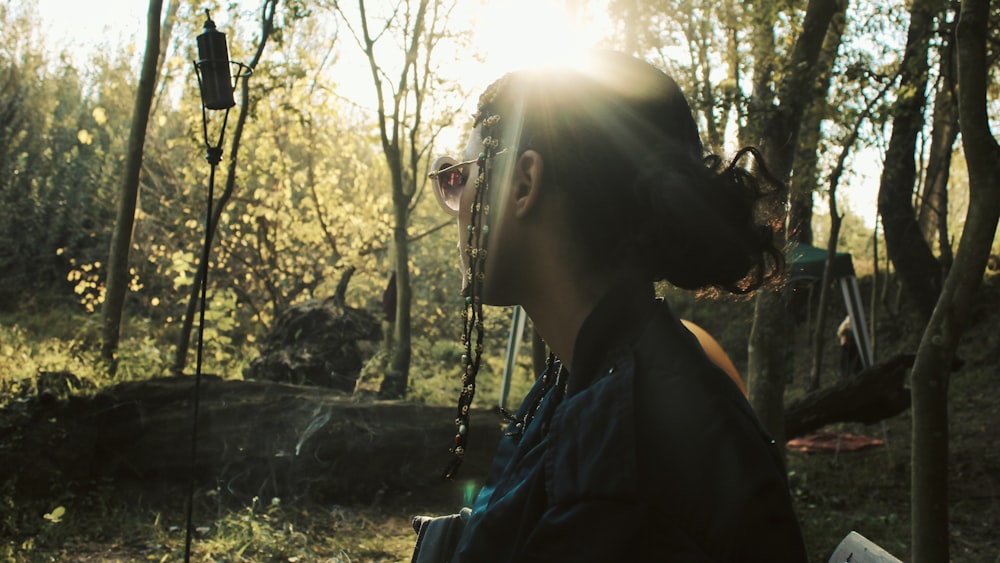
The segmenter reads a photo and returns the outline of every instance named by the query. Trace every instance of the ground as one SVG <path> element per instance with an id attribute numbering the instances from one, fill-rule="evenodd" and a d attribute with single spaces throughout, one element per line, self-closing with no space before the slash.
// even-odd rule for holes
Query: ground
<path id="1" fill-rule="evenodd" d="M 195 519 L 199 526 L 193 538 L 193 561 L 282 561 L 379 562 L 408 561 L 415 537 L 409 522 L 412 515 L 453 513 L 466 502 L 475 485 L 460 481 L 421 491 L 386 491 L 352 505 L 318 504 L 296 499 L 257 499 L 239 506 L 222 502 L 213 490 L 196 495 Z M 0 488 L 0 537 L 0 561 L 183 561 L 185 538 L 185 490 L 133 491 L 105 482 L 83 491 L 70 487 L 52 493 L 61 502 L 14 500 Z M 790 483 L 812 562 L 825 562 L 841 538 L 854 529 L 904 560 L 909 558 L 910 487 L 910 411 L 876 425 L 843 424 L 826 429 L 885 440 L 883 446 L 852 452 L 807 453 L 788 451 Z M 996 383 L 1000 357 L 1000 275 L 989 281 L 978 302 L 975 325 L 968 331 L 959 352 L 964 366 L 954 374 L 949 390 L 951 422 L 950 467 L 950 526 L 953 562 L 994 563 L 1000 560 L 1000 409 L 1000 387 Z M 879 355 L 915 350 L 919 330 L 914 332 L 912 319 L 904 315 L 880 320 Z M 689 304 L 676 307 L 717 335 L 732 330 L 718 323 L 739 324 L 730 317 L 713 316 L 704 304 Z M 788 395 L 804 392 L 805 376 L 795 376 L 791 382 Z M 794 358 L 795 374 L 804 374 L 804 353 Z M 829 350 L 830 362 L 835 362 L 835 350 Z"/>

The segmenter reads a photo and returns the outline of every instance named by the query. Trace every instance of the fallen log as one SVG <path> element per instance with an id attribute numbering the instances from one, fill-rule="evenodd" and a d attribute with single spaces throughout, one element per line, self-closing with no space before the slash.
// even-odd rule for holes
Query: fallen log
<path id="1" fill-rule="evenodd" d="M 222 380 L 214 377 L 203 378 L 200 395 L 197 449 L 192 470 L 191 447 L 193 377 L 172 377 L 123 383 L 95 395 L 23 408 L 19 418 L 6 411 L 0 426 L 0 480 L 16 484 L 17 493 L 44 496 L 54 482 L 89 483 L 109 478 L 119 481 L 159 483 L 185 483 L 192 474 L 201 486 L 219 489 L 243 500 L 256 496 L 329 500 L 369 500 L 382 490 L 413 490 L 441 482 L 443 469 L 451 457 L 447 450 L 454 432 L 455 407 L 435 407 L 403 402 L 360 402 L 333 390 L 271 382 Z M 480 409 L 474 413 L 477 435 L 470 442 L 461 477 L 483 477 L 499 438 L 499 415 Z"/>
<path id="2" fill-rule="evenodd" d="M 242 501 L 255 497 L 309 498 L 320 501 L 370 500 L 381 491 L 412 491 L 441 483 L 442 470 L 450 458 L 447 449 L 454 434 L 454 408 L 391 401 L 361 402 L 334 390 L 266 381 L 239 381 L 205 377 L 201 385 L 197 447 L 193 468 L 191 462 L 193 377 L 169 377 L 120 384 L 90 396 L 10 402 L 0 413 L 0 481 L 10 483 L 17 495 L 46 496 L 55 484 L 99 482 L 105 480 L 146 483 L 153 487 L 186 483 L 192 475 L 201 487 L 215 489 Z M 871 423 L 896 415 L 909 407 L 909 395 L 902 383 L 913 356 L 900 356 L 789 404 L 786 410 L 786 438 L 794 438 L 833 422 L 853 421 Z M 484 478 L 501 432 L 499 415 L 477 408 L 461 480 Z"/>
<path id="3" fill-rule="evenodd" d="M 910 394 L 904 383 L 907 374 L 914 361 L 914 355 L 898 355 L 850 377 L 839 379 L 833 385 L 813 392 L 786 405 L 785 410 L 785 438 L 789 439 L 804 435 L 834 422 L 856 422 L 872 424 L 900 414 L 910 407 Z"/>

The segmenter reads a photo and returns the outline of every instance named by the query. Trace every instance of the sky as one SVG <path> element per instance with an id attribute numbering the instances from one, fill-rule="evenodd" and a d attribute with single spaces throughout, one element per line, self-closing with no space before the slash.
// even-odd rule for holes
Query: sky
<path id="1" fill-rule="evenodd" d="M 566 19 L 562 0 L 474 0 L 459 3 L 459 9 L 465 11 L 460 17 L 474 27 L 479 46 L 498 45 L 496 49 L 486 49 L 486 62 L 474 64 L 478 74 L 477 81 L 487 82 L 511 68 L 522 66 L 530 59 L 546 62 L 595 43 L 602 32 L 598 18 L 583 16 L 571 25 Z M 95 9 L 96 2 L 80 0 L 35 0 L 48 41 L 55 49 L 66 48 L 79 54 L 81 60 L 96 49 L 118 49 L 131 43 L 140 49 L 145 39 L 147 0 L 100 0 L 100 9 Z M 221 29 L 225 31 L 224 13 L 214 14 Z M 513 23 L 516 14 L 532 13 L 532 17 Z M 515 27 L 519 30 L 515 41 L 509 32 Z"/>
<path id="2" fill-rule="evenodd" d="M 133 42 L 140 44 L 145 40 L 145 19 L 148 3 L 144 0 L 103 0 L 97 1 L 71 0 L 35 0 L 45 33 L 53 47 L 57 49 L 65 47 L 71 51 L 78 51 L 82 55 L 95 49 L 104 48 L 116 49 Z"/>
<path id="3" fill-rule="evenodd" d="M 475 31 L 477 45 L 496 47 L 486 50 L 484 63 L 471 62 L 462 75 L 468 77 L 473 91 L 479 91 L 506 71 L 534 63 L 544 63 L 563 59 L 597 42 L 604 31 L 601 27 L 606 20 L 598 13 L 584 14 L 572 23 L 565 14 L 562 0 L 482 0 L 459 3 L 469 12 L 464 16 Z M 99 2 L 79 0 L 35 0 L 46 38 L 55 50 L 65 49 L 74 54 L 82 64 L 98 49 L 120 50 L 131 44 L 136 46 L 138 60 L 145 37 L 147 0 L 103 0 Z M 840 191 L 840 199 L 869 226 L 875 225 L 878 173 L 875 167 L 857 166 L 858 176 L 849 180 L 856 186 L 843 186 Z M 362 105 L 372 91 L 367 65 L 348 63 L 348 70 L 360 73 L 355 79 L 343 80 L 342 85 L 355 85 L 356 91 L 344 91 L 344 95 Z M 859 160 L 879 162 L 879 155 L 869 155 Z M 527 13 L 533 14 L 530 18 L 516 17 Z M 224 32 L 225 24 L 220 18 L 218 22 Z"/>

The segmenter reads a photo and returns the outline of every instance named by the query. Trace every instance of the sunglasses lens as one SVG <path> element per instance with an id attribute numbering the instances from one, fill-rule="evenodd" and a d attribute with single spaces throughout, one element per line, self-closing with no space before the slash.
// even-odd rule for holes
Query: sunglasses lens
<path id="1" fill-rule="evenodd" d="M 445 206 L 456 212 L 459 208 L 461 195 L 466 183 L 461 168 L 463 167 L 456 167 L 446 170 L 449 166 L 445 165 L 439 168 L 442 172 L 439 173 L 436 179 L 441 199 Z"/>

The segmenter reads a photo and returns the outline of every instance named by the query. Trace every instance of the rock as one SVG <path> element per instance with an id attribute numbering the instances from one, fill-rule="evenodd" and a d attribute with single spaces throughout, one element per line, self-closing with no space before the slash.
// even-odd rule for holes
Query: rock
<path id="1" fill-rule="evenodd" d="M 357 342 L 364 340 L 377 341 L 381 339 L 381 325 L 374 316 L 363 310 L 347 306 L 339 299 L 334 297 L 322 300 L 311 300 L 292 306 L 281 315 L 265 340 L 261 356 L 251 362 L 244 374 L 245 379 L 270 381 L 322 387 L 349 393 L 353 391 L 364 361 Z"/>

